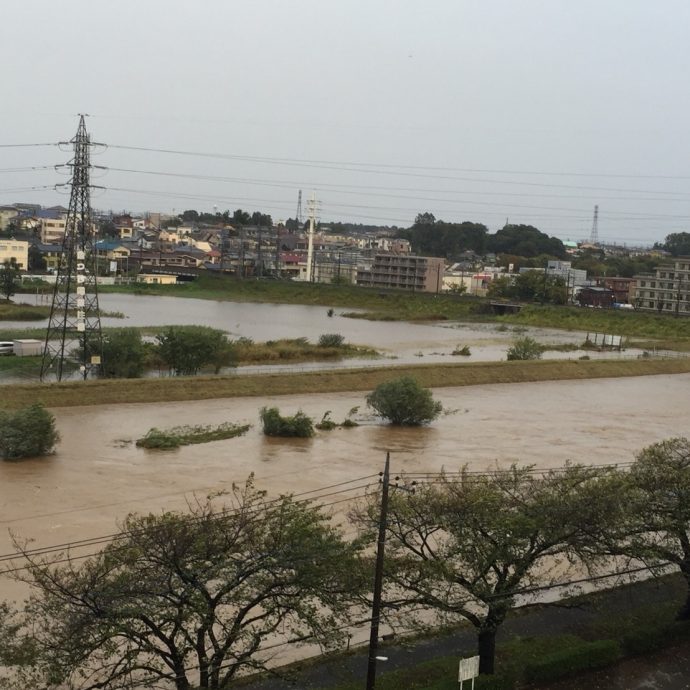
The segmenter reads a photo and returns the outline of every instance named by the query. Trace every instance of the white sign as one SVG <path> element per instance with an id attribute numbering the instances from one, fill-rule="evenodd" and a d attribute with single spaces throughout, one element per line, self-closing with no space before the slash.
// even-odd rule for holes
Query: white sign
<path id="1" fill-rule="evenodd" d="M 475 656 L 469 658 L 461 659 L 459 665 L 459 674 L 458 679 L 462 689 L 462 683 L 465 681 L 472 680 L 472 689 L 474 686 L 474 678 L 479 675 L 479 666 L 480 656 Z"/>

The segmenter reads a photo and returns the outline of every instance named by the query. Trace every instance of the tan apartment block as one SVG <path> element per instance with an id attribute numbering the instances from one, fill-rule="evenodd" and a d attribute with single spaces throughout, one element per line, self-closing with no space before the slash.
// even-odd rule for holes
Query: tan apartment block
<path id="1" fill-rule="evenodd" d="M 445 259 L 437 257 L 424 257 L 412 255 L 388 254 L 376 254 L 371 269 L 360 269 L 357 273 L 357 284 L 370 287 L 403 289 L 415 292 L 426 292 L 439 293 L 443 288 L 443 281 L 445 265 Z"/>

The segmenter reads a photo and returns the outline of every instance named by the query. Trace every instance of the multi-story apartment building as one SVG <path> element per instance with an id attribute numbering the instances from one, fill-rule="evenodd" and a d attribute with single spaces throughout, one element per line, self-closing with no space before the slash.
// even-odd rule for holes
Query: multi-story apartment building
<path id="1" fill-rule="evenodd" d="M 654 274 L 643 274 L 635 276 L 634 299 L 634 304 L 637 308 L 642 310 L 690 316 L 690 257 L 677 257 L 672 262 L 657 267 Z"/>
<path id="2" fill-rule="evenodd" d="M 381 288 L 395 288 L 408 290 L 416 292 L 440 292 L 443 287 L 443 282 L 445 263 L 444 258 L 396 254 L 376 254 L 371 268 L 357 270 L 357 285 Z"/>

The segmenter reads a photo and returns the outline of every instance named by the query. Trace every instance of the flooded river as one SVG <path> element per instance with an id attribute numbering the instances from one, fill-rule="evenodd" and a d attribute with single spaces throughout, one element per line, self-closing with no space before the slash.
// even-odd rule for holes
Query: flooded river
<path id="1" fill-rule="evenodd" d="M 690 426 L 690 408 L 687 404 L 690 374 L 584 381 L 553 382 L 438 389 L 435 396 L 452 412 L 428 428 L 396 429 L 382 425 L 365 415 L 363 395 L 352 393 L 212 400 L 54 409 L 62 441 L 55 457 L 0 464 L 0 554 L 12 551 L 9 529 L 22 537 L 35 539 L 35 546 L 52 545 L 112 533 L 118 519 L 130 512 L 181 508 L 195 492 L 202 495 L 227 488 L 255 473 L 258 485 L 271 493 L 308 491 L 374 474 L 382 468 L 386 451 L 391 451 L 393 472 L 454 470 L 466 463 L 476 470 L 514 461 L 548 467 L 561 466 L 567 459 L 587 463 L 628 462 L 641 447 L 670 436 L 686 435 Z M 330 409 L 335 420 L 341 420 L 353 406 L 361 406 L 361 427 L 322 432 L 310 440 L 266 439 L 257 425 L 260 406 L 278 404 L 283 414 L 302 410 L 317 419 Z M 154 426 L 163 428 L 183 424 L 215 424 L 225 421 L 254 424 L 247 436 L 164 452 L 145 451 L 132 443 Z M 0 578 L 0 599 L 25 593 L 17 584 Z"/>

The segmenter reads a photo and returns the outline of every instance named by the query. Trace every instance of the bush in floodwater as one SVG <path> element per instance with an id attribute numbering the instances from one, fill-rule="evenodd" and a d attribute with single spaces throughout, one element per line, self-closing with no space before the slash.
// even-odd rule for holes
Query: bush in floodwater
<path id="1" fill-rule="evenodd" d="M 320 421 L 316 425 L 315 423 L 315 428 L 322 431 L 329 431 L 334 429 L 339 425 L 331 419 L 331 410 L 325 412 Z"/>
<path id="2" fill-rule="evenodd" d="M 541 359 L 544 347 L 531 337 L 526 337 L 516 339 L 513 344 L 507 351 L 507 361 L 522 360 L 536 360 Z"/>
<path id="3" fill-rule="evenodd" d="M 42 456 L 51 453 L 59 439 L 59 435 L 55 427 L 55 417 L 40 404 L 34 404 L 14 412 L 0 411 L 0 456 L 4 459 L 13 459 Z"/>
<path id="4" fill-rule="evenodd" d="M 312 419 L 299 410 L 294 416 L 281 416 L 278 408 L 271 408 L 263 407 L 260 411 L 260 417 L 263 428 L 263 432 L 266 436 L 277 437 L 291 437 L 308 438 L 314 435 L 314 427 Z"/>
<path id="5" fill-rule="evenodd" d="M 387 420 L 393 425 L 406 426 L 417 426 L 426 424 L 437 418 L 443 410 L 442 404 L 434 400 L 430 390 L 424 388 L 412 377 L 405 376 L 381 384 L 366 398 L 367 404 L 374 409 L 377 415 Z"/>
<path id="6" fill-rule="evenodd" d="M 334 348 L 342 347 L 344 343 L 344 336 L 337 334 L 324 334 L 319 337 L 318 344 L 319 347 L 336 347 Z"/>

